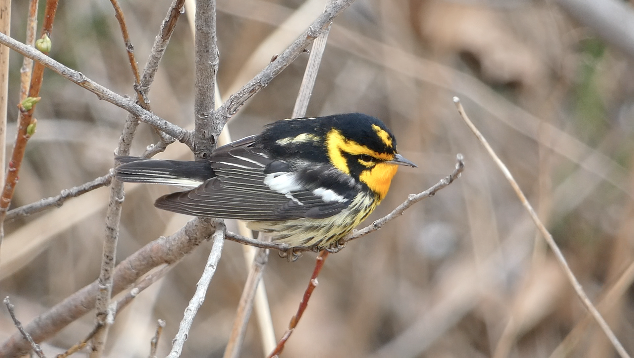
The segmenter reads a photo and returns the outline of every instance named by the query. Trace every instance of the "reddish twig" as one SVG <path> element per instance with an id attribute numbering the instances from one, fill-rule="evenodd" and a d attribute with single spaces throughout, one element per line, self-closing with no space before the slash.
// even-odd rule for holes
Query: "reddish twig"
<path id="1" fill-rule="evenodd" d="M 33 116 L 36 101 L 32 101 L 26 109 L 22 102 L 18 105 L 19 113 L 18 126 L 15 143 L 11 159 L 9 163 L 6 177 L 0 200 L 0 240 L 3 235 L 3 231 L 2 226 L 14 193 L 18 180 L 18 176 L 28 140 L 34 131 L 35 125 L 35 120 Z M 45 9 L 44 22 L 42 32 L 42 38 L 47 39 L 50 37 L 57 8 L 58 0 L 47 0 Z M 42 82 L 45 66 L 38 62 L 33 67 L 30 86 L 27 97 L 34 99 L 38 97 Z M 41 46 L 40 51 L 46 54 L 50 51 L 50 46 Z"/>
<path id="2" fill-rule="evenodd" d="M 320 252 L 320 253 L 317 257 L 314 270 L 299 306 L 297 313 L 291 318 L 288 329 L 284 334 L 273 352 L 267 357 L 271 358 L 278 357 L 282 352 L 287 341 L 290 337 L 297 325 L 307 307 L 310 298 L 314 290 L 318 284 L 318 280 L 317 279 L 327 257 L 329 252 L 325 250 Z"/>
<path id="3" fill-rule="evenodd" d="M 117 0 L 110 0 L 115 12 L 115 17 L 119 23 L 131 68 L 134 79 L 134 88 L 137 94 L 137 103 L 147 110 L 150 110 L 145 96 L 147 92 L 143 92 L 140 87 L 140 82 L 141 78 L 139 73 L 139 69 L 134 54 L 134 47 L 130 40 L 123 12 Z"/>

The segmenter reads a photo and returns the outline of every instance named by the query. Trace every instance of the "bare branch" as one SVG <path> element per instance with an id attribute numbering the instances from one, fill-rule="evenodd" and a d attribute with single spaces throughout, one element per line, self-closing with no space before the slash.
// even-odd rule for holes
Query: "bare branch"
<path id="1" fill-rule="evenodd" d="M 51 207 L 61 207 L 66 200 L 76 197 L 96 189 L 109 185 L 113 177 L 112 172 L 103 176 L 97 178 L 91 181 L 78 186 L 62 190 L 60 194 L 56 196 L 43 199 L 37 202 L 25 205 L 9 211 L 4 221 L 10 221 L 28 216 L 45 210 Z"/>
<path id="2" fill-rule="evenodd" d="M 307 307 L 310 298 L 314 290 L 318 284 L 318 276 L 329 254 L 329 252 L 323 249 L 317 257 L 315 266 L 311 278 L 301 301 L 300 302 L 297 313 L 291 318 L 288 329 L 284 334 L 280 340 L 274 351 L 270 353 L 269 358 L 277 357 L 281 354 L 288 339 L 289 339 L 300 320 Z"/>
<path id="3" fill-rule="evenodd" d="M 224 352 L 224 358 L 236 358 L 240 356 L 240 352 L 246 329 L 253 307 L 254 299 L 256 294 L 257 288 L 260 283 L 266 265 L 268 261 L 268 249 L 257 249 L 253 258 L 245 284 L 238 305 L 230 337 Z M 263 242 L 270 242 L 267 240 L 260 240 Z M 261 234 L 260 238 L 266 235 Z"/>
<path id="4" fill-rule="evenodd" d="M 414 204 L 426 198 L 434 196 L 436 192 L 446 187 L 458 178 L 459 178 L 464 169 L 464 160 L 462 155 L 458 154 L 454 171 L 448 176 L 442 179 L 432 187 L 418 194 L 410 194 L 407 200 L 397 207 L 390 213 L 384 217 L 375 221 L 370 225 L 360 230 L 356 230 L 350 235 L 344 239 L 344 242 L 352 241 L 379 229 L 388 222 L 403 214 L 403 212 Z"/>
<path id="5" fill-rule="evenodd" d="M 198 310 L 204 301 L 207 288 L 215 272 L 218 263 L 220 259 L 224 242 L 224 233 L 225 227 L 222 222 L 216 222 L 216 230 L 213 235 L 213 245 L 204 270 L 202 275 L 196 286 L 196 291 L 185 311 L 184 317 L 179 326 L 179 330 L 173 342 L 173 346 L 168 358 L 176 358 L 180 356 L 184 343 L 187 337 L 194 318 Z"/>
<path id="6" fill-rule="evenodd" d="M 8 295 L 3 301 L 5 304 L 14 323 L 17 328 L 24 338 L 28 341 L 31 346 L 33 350 L 39 357 L 44 358 L 45 356 L 41 349 L 39 345 L 33 341 L 32 337 L 25 331 L 20 321 L 16 317 L 13 304 L 11 304 Z"/>
<path id="7" fill-rule="evenodd" d="M 586 308 L 592 315 L 613 345 L 621 357 L 630 357 L 612 331 L 607 323 L 587 296 L 583 288 L 575 276 L 558 246 L 551 235 L 538 217 L 531 205 L 508 169 L 499 158 L 483 136 L 467 116 L 458 97 L 454 97 L 454 101 L 462 118 L 481 143 L 508 181 L 538 229 L 555 255 L 559 263 L 578 296 Z"/>
<path id="8" fill-rule="evenodd" d="M 126 50 L 133 75 L 135 80 L 134 87 L 137 94 L 137 103 L 141 105 L 145 109 L 149 110 L 147 99 L 140 86 L 140 76 L 138 66 L 134 54 L 134 48 L 130 40 L 123 12 L 117 0 L 110 0 L 111 3 L 115 11 L 115 16 L 120 26 Z"/>

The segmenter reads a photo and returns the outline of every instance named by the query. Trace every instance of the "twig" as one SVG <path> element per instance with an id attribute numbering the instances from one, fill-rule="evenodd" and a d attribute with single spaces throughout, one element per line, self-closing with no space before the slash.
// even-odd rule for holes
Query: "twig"
<path id="1" fill-rule="evenodd" d="M 97 178 L 91 181 L 78 186 L 62 190 L 59 195 L 43 199 L 33 203 L 25 205 L 9 211 L 6 216 L 5 221 L 10 221 L 28 216 L 45 210 L 51 207 L 61 207 L 67 199 L 76 197 L 96 189 L 109 185 L 113 177 L 114 176 L 110 173 Z"/>
<path id="2" fill-rule="evenodd" d="M 124 198 L 123 182 L 116 180 L 111 183 L 110 192 L 110 197 L 106 217 L 106 227 L 102 253 L 102 257 L 100 274 L 98 280 L 99 290 L 96 301 L 96 314 L 97 324 L 101 327 L 94 336 L 92 342 L 93 348 L 90 355 L 91 358 L 98 358 L 102 356 L 107 338 L 110 325 L 113 323 L 114 315 L 111 314 L 110 305 L 114 279 L 113 275 L 116 259 L 116 251 L 119 235 L 119 228 L 122 205 Z M 122 138 L 128 133 L 132 134 L 136 128 L 136 121 L 127 120 Z M 125 148 L 124 140 L 120 140 L 118 151 L 122 150 L 129 153 L 129 147 Z"/>
<path id="3" fill-rule="evenodd" d="M 164 320 L 160 319 L 158 319 L 157 324 L 157 326 L 155 334 L 151 340 L 150 345 L 150 352 L 148 357 L 151 358 L 157 358 L 156 354 L 158 346 L 158 342 L 159 342 L 162 331 L 166 324 Z"/>
<path id="4" fill-rule="evenodd" d="M 10 303 L 9 296 L 7 296 L 3 301 L 5 304 L 14 323 L 17 328 L 24 338 L 28 341 L 31 346 L 33 350 L 38 356 L 42 358 L 45 356 L 41 349 L 39 345 L 33 341 L 32 337 L 25 331 L 20 321 L 16 317 L 13 304 Z"/>
<path id="5" fill-rule="evenodd" d="M 432 197 L 440 190 L 446 187 L 458 178 L 459 178 L 464 169 L 464 159 L 462 154 L 457 154 L 456 159 L 457 161 L 453 172 L 448 176 L 442 179 L 430 188 L 418 194 L 410 194 L 407 200 L 401 204 L 386 216 L 373 222 L 372 224 L 360 230 L 356 230 L 350 235 L 344 239 L 344 242 L 348 242 L 359 238 L 379 229 L 388 222 L 403 214 L 403 212 L 414 204 L 428 197 Z"/>
<path id="6" fill-rule="evenodd" d="M 67 67 L 34 49 L 1 33 L 0 34 L 0 43 L 27 57 L 32 59 L 55 72 L 61 76 L 97 95 L 99 99 L 107 101 L 131 113 L 142 121 L 147 123 L 177 139 L 188 146 L 192 147 L 191 139 L 189 133 L 185 130 L 147 111 L 130 99 L 117 94 L 93 81 L 80 72 L 71 69 Z"/>
<path id="7" fill-rule="evenodd" d="M 309 102 L 314 86 L 327 40 L 331 25 L 329 25 L 314 42 L 311 51 L 302 82 L 295 104 L 293 111 L 293 118 L 305 117 Z"/>
<path id="8" fill-rule="evenodd" d="M 313 273 L 298 308 L 297 312 L 290 321 L 288 330 L 283 335 L 274 351 L 270 353 L 269 358 L 278 357 L 283 351 L 285 344 L 292 334 L 307 307 L 310 298 L 314 290 L 318 284 L 318 277 L 320 272 L 323 267 L 325 260 L 328 256 L 329 252 L 323 249 L 317 257 Z"/>
<path id="9" fill-rule="evenodd" d="M 197 312 L 204 300 L 207 288 L 215 272 L 218 263 L 220 259 L 224 242 L 224 232 L 225 228 L 223 223 L 219 222 L 216 225 L 216 230 L 213 235 L 213 245 L 210 253 L 203 273 L 197 284 L 196 292 L 190 301 L 183 318 L 179 326 L 179 330 L 174 339 L 172 349 L 167 358 L 176 358 L 180 356 L 184 343 L 187 337 L 194 318 Z"/>
<path id="10" fill-rule="evenodd" d="M 592 315 L 613 345 L 621 357 L 630 357 L 596 308 L 592 303 L 586 294 L 581 285 L 568 265 L 566 260 L 552 236 L 545 227 L 537 215 L 508 169 L 496 154 L 483 136 L 467 116 L 461 103 L 458 97 L 454 97 L 454 101 L 462 118 L 484 147 L 508 181 L 538 229 L 555 255 L 559 263 L 577 294 L 586 308 Z"/>
<path id="11" fill-rule="evenodd" d="M 73 354 L 78 352 L 84 348 L 88 345 L 88 343 L 102 327 L 101 324 L 97 323 L 96 325 L 82 341 L 72 346 L 67 350 L 63 353 L 56 356 L 56 358 L 66 358 L 72 355 Z"/>
<path id="12" fill-rule="evenodd" d="M 155 77 L 158 67 L 173 33 L 178 19 L 182 13 L 185 0 L 174 0 L 171 5 L 166 16 L 162 22 L 159 35 L 155 38 L 149 58 L 145 67 L 137 90 L 146 98 L 149 88 Z M 175 138 L 161 131 L 157 131 L 161 139 L 156 145 L 149 147 L 144 154 L 144 157 L 150 157 L 164 151 L 168 145 L 174 142 Z M 149 110 L 149 101 L 146 99 L 145 101 Z"/>
<path id="13" fill-rule="evenodd" d="M 249 269 L 249 273 L 243 289 L 236 313 L 230 337 L 224 352 L 224 358 L 235 358 L 239 357 L 244 336 L 249 319 L 252 311 L 255 294 L 262 277 L 268 258 L 268 249 L 257 249 Z M 264 242 L 268 242 L 268 240 L 260 240 Z M 264 236 L 260 234 L 260 239 Z"/>
<path id="14" fill-rule="evenodd" d="M 120 26 L 121 31 L 132 72 L 134 79 L 134 88 L 137 94 L 137 103 L 141 105 L 145 109 L 149 110 L 148 103 L 145 92 L 142 91 L 140 85 L 140 76 L 138 66 L 134 54 L 134 48 L 130 40 L 123 12 L 117 0 L 110 0 L 115 12 L 115 16 Z"/>

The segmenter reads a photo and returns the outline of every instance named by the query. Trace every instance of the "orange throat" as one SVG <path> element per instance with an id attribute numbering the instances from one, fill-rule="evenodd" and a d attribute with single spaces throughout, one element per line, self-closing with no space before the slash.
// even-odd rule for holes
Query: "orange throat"
<path id="1" fill-rule="evenodd" d="M 398 165 L 386 163 L 379 163 L 371 169 L 361 173 L 360 180 L 366 184 L 377 196 L 380 202 L 387 194 L 390 187 L 391 181 L 398 169 Z"/>

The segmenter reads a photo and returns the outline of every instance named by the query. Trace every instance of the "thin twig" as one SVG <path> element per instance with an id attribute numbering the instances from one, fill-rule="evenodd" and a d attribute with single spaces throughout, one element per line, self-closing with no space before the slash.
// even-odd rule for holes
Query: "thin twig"
<path id="1" fill-rule="evenodd" d="M 280 340 L 274 351 L 270 353 L 269 358 L 277 357 L 281 354 L 288 339 L 289 339 L 300 320 L 307 307 L 310 298 L 314 290 L 318 284 L 318 277 L 320 272 L 323 267 L 325 260 L 328 256 L 329 252 L 323 249 L 317 257 L 315 267 L 308 285 L 305 291 L 302 299 L 299 305 L 297 313 L 291 318 L 288 329 L 284 334 Z"/>
<path id="2" fill-rule="evenodd" d="M 360 230 L 356 230 L 350 235 L 343 239 L 345 243 L 359 238 L 379 229 L 388 222 L 403 214 L 403 212 L 414 204 L 426 198 L 434 196 L 438 191 L 446 187 L 459 178 L 464 169 L 464 159 L 462 154 L 457 154 L 456 159 L 457 161 L 453 172 L 448 176 L 442 179 L 437 183 L 428 189 L 418 194 L 410 194 L 407 200 L 394 209 L 392 212 L 380 219 L 376 220 L 370 225 Z"/>
<path id="3" fill-rule="evenodd" d="M 538 229 L 555 255 L 559 263 L 567 277 L 583 304 L 597 322 L 621 357 L 630 357 L 612 331 L 607 323 L 587 296 L 583 288 L 568 265 L 566 260 L 558 246 L 551 235 L 538 217 L 531 205 L 508 169 L 505 165 L 499 158 L 487 141 L 470 120 L 466 114 L 462 105 L 458 97 L 454 97 L 454 101 L 462 118 L 487 151 L 512 187 Z"/>
<path id="4" fill-rule="evenodd" d="M 98 323 L 81 342 L 79 342 L 72 346 L 67 350 L 63 353 L 56 356 L 56 358 L 66 358 L 70 356 L 75 353 L 76 353 L 85 348 L 88 344 L 88 343 L 95 335 L 100 330 L 102 326 Z"/>
<path id="5" fill-rule="evenodd" d="M 253 308 L 253 304 L 257 288 L 262 278 L 263 272 L 268 260 L 268 249 L 257 249 L 254 255 L 249 271 L 239 302 L 230 337 L 227 344 L 223 357 L 226 358 L 235 358 L 239 357 L 248 321 Z M 268 240 L 260 240 L 264 242 L 268 242 Z M 260 239 L 264 236 L 260 234 Z"/>
<path id="6" fill-rule="evenodd" d="M 330 24 L 314 42 L 311 51 L 302 82 L 295 104 L 293 111 L 293 118 L 305 117 L 310 98 L 311 97 L 323 54 L 326 46 L 327 40 L 331 25 Z"/>
<path id="7" fill-rule="evenodd" d="M 163 329 L 165 326 L 165 321 L 161 319 L 158 319 L 157 324 L 157 326 L 155 334 L 151 340 L 150 345 L 150 352 L 148 357 L 151 358 L 155 358 L 157 357 L 156 353 L 157 351 L 158 345 Z"/>
<path id="8" fill-rule="evenodd" d="M 110 0 L 115 12 L 115 16 L 120 26 L 120 28 L 123 38 L 130 65 L 132 73 L 134 77 L 134 88 L 137 93 L 137 103 L 141 105 L 145 109 L 149 110 L 146 95 L 141 89 L 140 84 L 140 76 L 138 67 L 134 53 L 134 48 L 129 37 L 127 26 L 123 12 L 117 0 Z"/>
<path id="9" fill-rule="evenodd" d="M 168 358 L 176 358 L 180 356 L 185 340 L 186 340 L 194 318 L 197 312 L 204 300 L 207 288 L 215 272 L 218 263 L 220 259 L 224 242 L 224 232 L 225 228 L 223 222 L 216 222 L 216 230 L 213 235 L 213 245 L 204 270 L 196 286 L 196 291 L 185 311 L 184 316 L 179 326 L 179 329 L 173 341 L 173 345 Z"/>
<path id="10" fill-rule="evenodd" d="M 97 178 L 91 181 L 78 186 L 62 190 L 59 195 L 52 197 L 42 199 L 36 202 L 19 207 L 8 211 L 5 221 L 10 221 L 28 216 L 45 210 L 51 207 L 61 207 L 66 200 L 76 197 L 96 189 L 109 185 L 113 177 L 112 172 L 103 176 Z"/>
<path id="11" fill-rule="evenodd" d="M 40 347 L 24 329 L 20 321 L 16 317 L 13 304 L 11 304 L 8 295 L 3 301 L 5 304 L 14 323 L 17 328 L 22 335 L 29 343 L 34 352 L 41 358 L 45 357 L 45 356 Z"/>

